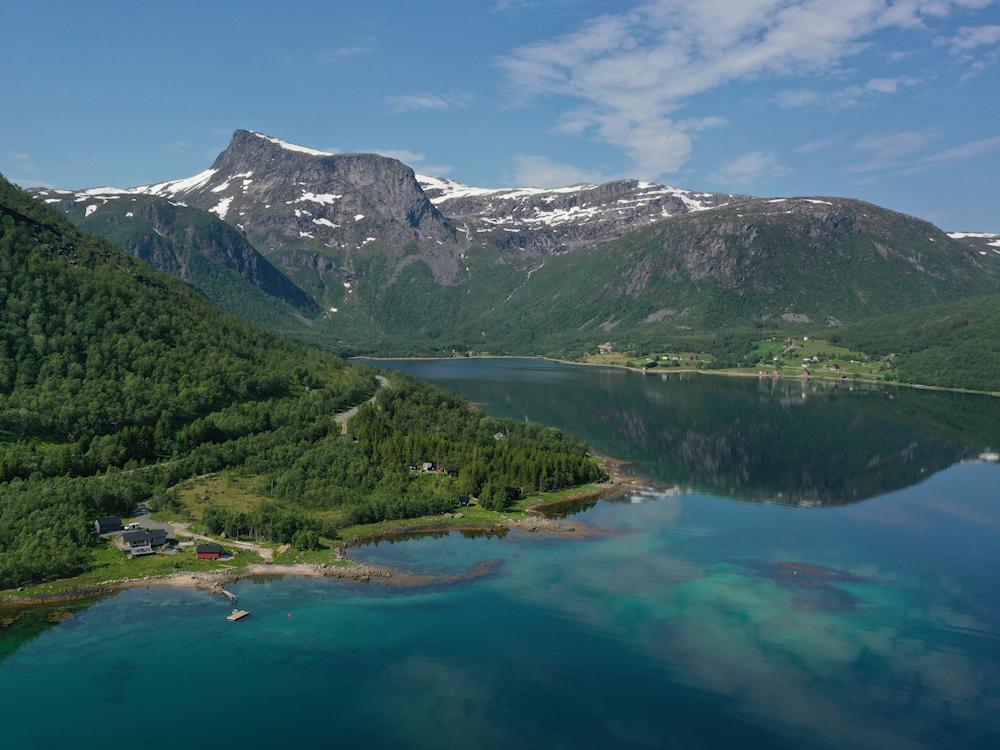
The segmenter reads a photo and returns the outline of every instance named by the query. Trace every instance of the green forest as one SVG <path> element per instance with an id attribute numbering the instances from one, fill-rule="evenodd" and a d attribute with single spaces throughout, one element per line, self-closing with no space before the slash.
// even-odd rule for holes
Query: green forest
<path id="1" fill-rule="evenodd" d="M 169 489 L 184 479 L 230 468 L 263 475 L 284 509 L 263 509 L 264 519 L 209 517 L 210 524 L 257 524 L 271 539 L 308 546 L 317 534 L 334 535 L 337 529 L 321 526 L 307 510 L 338 508 L 344 523 L 419 516 L 454 508 L 460 494 L 479 493 L 490 507 L 501 508 L 524 492 L 567 487 L 604 477 L 582 443 L 550 429 L 491 419 L 439 390 L 397 374 L 350 423 L 353 439 L 344 440 L 333 415 L 370 398 L 377 389 L 374 371 L 260 331 L 222 313 L 197 292 L 102 240 L 75 229 L 69 221 L 0 178 L 0 589 L 69 576 L 87 570 L 95 542 L 94 517 L 129 513 L 139 501 L 169 502 Z M 414 463 L 430 462 L 447 470 L 430 475 L 409 470 Z"/>

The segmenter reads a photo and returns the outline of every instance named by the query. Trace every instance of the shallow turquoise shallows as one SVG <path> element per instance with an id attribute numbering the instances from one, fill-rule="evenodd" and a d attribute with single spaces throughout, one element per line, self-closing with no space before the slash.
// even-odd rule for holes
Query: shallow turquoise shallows
<path id="1" fill-rule="evenodd" d="M 1000 399 L 918 391 L 820 386 L 715 377 L 644 375 L 529 360 L 454 360 L 442 362 L 377 362 L 439 383 L 498 415 L 552 424 L 585 439 L 601 452 L 627 461 L 651 488 L 580 510 L 572 519 L 607 532 L 593 539 L 563 539 L 511 532 L 506 538 L 453 535 L 374 544 L 352 551 L 357 558 L 414 571 L 465 572 L 484 560 L 501 561 L 491 575 L 447 586 L 410 590 L 302 579 L 240 582 L 233 587 L 252 617 L 230 624 L 228 603 L 201 591 L 131 590 L 90 605 L 59 625 L 32 629 L 30 620 L 0 632 L 0 748 L 102 748 L 120 744 L 167 747 L 702 748 L 1000 748 L 1000 465 L 989 459 L 1000 446 Z"/>

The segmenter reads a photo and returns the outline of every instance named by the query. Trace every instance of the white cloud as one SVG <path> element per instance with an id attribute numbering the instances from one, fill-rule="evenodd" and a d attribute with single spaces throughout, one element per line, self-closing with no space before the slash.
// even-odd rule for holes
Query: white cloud
<path id="1" fill-rule="evenodd" d="M 985 25 L 983 26 L 962 26 L 951 38 L 939 38 L 934 41 L 939 45 L 948 45 L 952 54 L 960 61 L 968 66 L 960 78 L 961 83 L 976 77 L 1000 60 L 1000 25 Z"/>
<path id="2" fill-rule="evenodd" d="M 385 100 L 391 112 L 399 113 L 432 110 L 445 111 L 453 108 L 464 107 L 471 101 L 471 96 L 463 92 L 454 92 L 446 94 L 437 94 L 425 92 L 411 94 L 391 96 Z"/>
<path id="3" fill-rule="evenodd" d="M 872 77 L 862 84 L 849 86 L 830 92 L 819 92 L 811 90 L 787 90 L 779 92 L 771 100 L 785 108 L 801 108 L 816 105 L 837 109 L 852 107 L 873 96 L 896 94 L 904 88 L 914 86 L 920 83 L 919 79 L 908 76 L 898 76 L 894 77 Z"/>
<path id="4" fill-rule="evenodd" d="M 692 153 L 694 132 L 676 119 L 676 112 L 693 97 L 733 82 L 770 76 L 795 77 L 827 73 L 869 44 L 869 36 L 880 29 L 918 27 L 958 5 L 978 4 L 983 0 L 785 0 L 703 0 L 696 2 L 649 0 L 630 11 L 596 17 L 569 34 L 516 49 L 499 61 L 516 99 L 544 95 L 566 98 L 578 104 L 561 118 L 556 132 L 581 134 L 592 133 L 623 150 L 640 176 L 653 177 L 679 170 Z M 857 97 L 887 88 L 889 79 L 875 78 L 858 87 Z"/>
<path id="5" fill-rule="evenodd" d="M 1000 25 L 988 25 L 976 27 L 963 27 L 959 29 L 957 34 L 949 40 L 953 50 L 960 51 L 966 51 L 980 47 L 993 45 L 1000 42 Z"/>
<path id="6" fill-rule="evenodd" d="M 513 180 L 519 186 L 548 188 L 583 183 L 598 183 L 606 181 L 607 177 L 595 171 L 556 161 L 544 155 L 519 154 L 515 156 Z"/>
<path id="7" fill-rule="evenodd" d="M 755 151 L 743 155 L 723 165 L 712 176 L 713 180 L 726 186 L 743 187 L 782 177 L 790 170 L 779 162 L 774 154 L 769 152 Z"/>
<path id="8" fill-rule="evenodd" d="M 774 102 L 785 108 L 800 108 L 810 106 L 816 103 L 819 99 L 819 95 L 816 91 L 801 89 L 787 90 L 778 92 L 773 98 Z"/>

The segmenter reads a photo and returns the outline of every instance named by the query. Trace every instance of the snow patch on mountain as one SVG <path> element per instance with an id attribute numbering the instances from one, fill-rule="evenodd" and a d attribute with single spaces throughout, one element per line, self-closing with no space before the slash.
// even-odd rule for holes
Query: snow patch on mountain
<path id="1" fill-rule="evenodd" d="M 343 197 L 343 194 L 336 194 L 330 193 L 318 194 L 308 191 L 306 191 L 298 198 L 293 202 L 312 202 L 327 205 L 332 205 L 337 200 Z"/>
<path id="2" fill-rule="evenodd" d="M 332 152 L 321 151 L 282 140 L 278 138 L 254 131 L 250 131 L 256 136 L 277 145 L 286 150 L 302 153 L 314 156 L 334 156 Z"/>
<path id="3" fill-rule="evenodd" d="M 208 183 L 217 170 L 209 168 L 191 177 L 148 185 L 142 185 L 132 188 L 129 192 L 142 193 L 161 196 L 173 196 L 191 191 L 201 187 Z"/>
<path id="4" fill-rule="evenodd" d="M 218 215 L 220 219 L 225 219 L 229 209 L 229 207 L 233 200 L 232 196 L 221 199 L 217 205 L 209 209 L 209 211 Z"/>

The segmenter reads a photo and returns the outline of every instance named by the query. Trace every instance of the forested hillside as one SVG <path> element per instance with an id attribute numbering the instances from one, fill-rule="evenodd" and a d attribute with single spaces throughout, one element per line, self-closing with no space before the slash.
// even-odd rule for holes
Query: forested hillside
<path id="1" fill-rule="evenodd" d="M 1000 295 L 989 295 L 890 315 L 846 327 L 831 337 L 835 341 L 871 354 L 885 355 L 894 354 L 899 380 L 903 382 L 1000 392 Z"/>
<path id="2" fill-rule="evenodd" d="M 93 517 L 130 511 L 140 499 L 164 499 L 169 488 L 184 478 L 230 468 L 267 476 L 280 507 L 262 507 L 275 539 L 286 542 L 301 528 L 336 535 L 336 523 L 321 527 L 307 507 L 344 507 L 343 524 L 365 517 L 408 517 L 453 507 L 461 489 L 520 492 L 542 487 L 560 487 L 601 476 L 580 442 L 520 424 L 497 425 L 430 387 L 394 376 L 389 392 L 357 419 L 358 442 L 343 441 L 333 415 L 370 397 L 376 388 L 373 371 L 284 341 L 220 313 L 198 293 L 122 251 L 73 227 L 66 219 L 0 179 L 0 588 L 70 575 L 90 565 Z M 436 461 L 439 455 L 453 462 L 458 476 L 436 476 L 432 483 L 408 470 L 407 460 Z M 511 431 L 510 451 L 494 448 L 493 428 Z M 525 457 L 536 467 L 530 476 L 514 469 Z M 412 449 L 404 456 L 394 445 L 408 439 Z M 435 440 L 419 445 L 419 435 L 434 435 Z"/>

